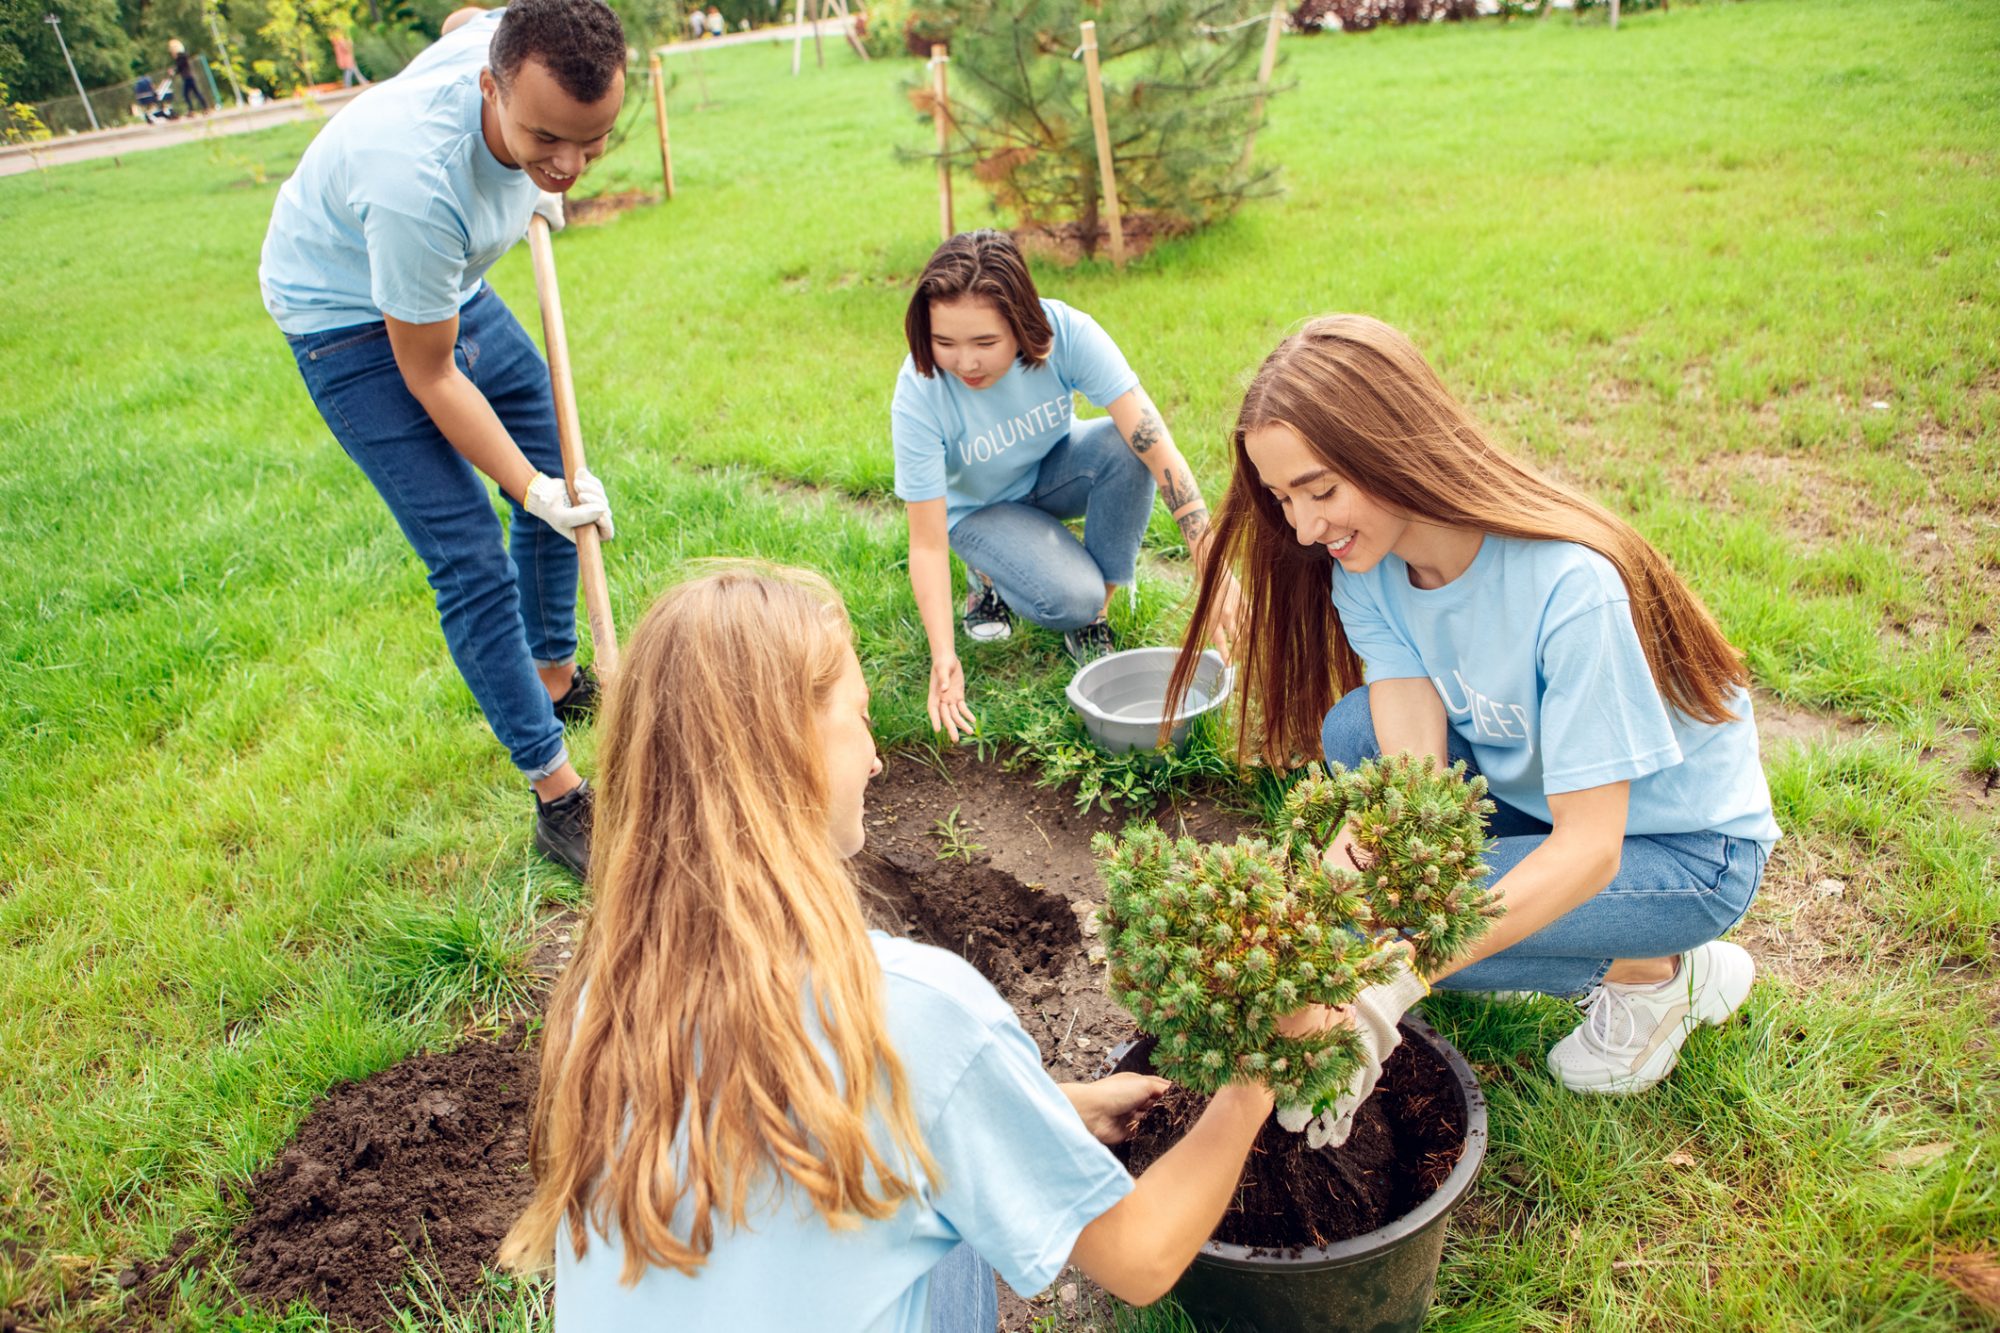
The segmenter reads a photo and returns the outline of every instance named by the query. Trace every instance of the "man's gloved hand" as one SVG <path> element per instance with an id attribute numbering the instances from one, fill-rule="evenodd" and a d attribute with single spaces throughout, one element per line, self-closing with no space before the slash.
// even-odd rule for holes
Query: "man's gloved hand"
<path id="1" fill-rule="evenodd" d="M 602 483 L 586 469 L 581 469 L 574 480 L 578 503 L 571 506 L 563 479 L 538 473 L 529 486 L 522 505 L 529 514 L 542 520 L 567 540 L 575 541 L 575 529 L 592 524 L 597 526 L 602 540 L 611 540 L 615 534 L 609 505 Z"/>
<path id="2" fill-rule="evenodd" d="M 1390 981 L 1362 990 L 1349 1006 L 1363 1053 L 1363 1063 L 1351 1077 L 1347 1087 L 1330 1108 L 1314 1117 L 1308 1107 L 1280 1107 L 1278 1117 L 1282 1126 L 1292 1132 L 1305 1131 L 1311 1148 L 1343 1145 L 1351 1132 L 1355 1112 L 1376 1087 L 1384 1062 L 1401 1042 L 1398 1024 L 1405 1013 L 1429 991 L 1426 983 L 1412 971 L 1404 959 Z"/>
<path id="3" fill-rule="evenodd" d="M 561 232 L 566 224 L 562 195 L 544 191 L 540 193 L 533 211 L 535 215 L 543 217 L 548 223 L 551 233 Z"/>

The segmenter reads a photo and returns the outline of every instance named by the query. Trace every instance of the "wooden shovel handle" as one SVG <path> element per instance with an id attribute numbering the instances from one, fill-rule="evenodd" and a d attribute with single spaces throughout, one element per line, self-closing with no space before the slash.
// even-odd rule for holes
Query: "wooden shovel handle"
<path id="1" fill-rule="evenodd" d="M 586 466 L 548 221 L 538 215 L 531 218 L 528 234 L 544 331 L 547 359 L 550 371 L 564 477 L 570 501 L 576 504 L 575 478 Z M 617 670 L 619 652 L 602 558 L 600 535 L 595 524 L 575 529 L 580 576 L 598 673 L 607 678 Z"/>

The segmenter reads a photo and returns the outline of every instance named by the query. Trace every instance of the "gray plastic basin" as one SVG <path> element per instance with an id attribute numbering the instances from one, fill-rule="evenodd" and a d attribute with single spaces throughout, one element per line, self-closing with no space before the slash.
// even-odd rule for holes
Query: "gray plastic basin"
<path id="1" fill-rule="evenodd" d="M 1101 747 L 1112 753 L 1156 748 L 1170 676 L 1179 649 L 1167 647 L 1129 649 L 1097 659 L 1077 671 L 1066 688 L 1068 700 L 1081 717 L 1088 733 Z M 1213 649 L 1203 652 L 1188 691 L 1173 718 L 1171 744 L 1176 750 L 1184 745 L 1192 720 L 1221 706 L 1230 697 L 1234 672 Z"/>

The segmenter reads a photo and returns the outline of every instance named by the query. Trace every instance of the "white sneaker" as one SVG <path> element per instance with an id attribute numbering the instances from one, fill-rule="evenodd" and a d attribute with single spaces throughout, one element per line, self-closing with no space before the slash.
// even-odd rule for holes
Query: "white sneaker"
<path id="1" fill-rule="evenodd" d="M 1606 1094 L 1628 1094 L 1646 1091 L 1661 1081 L 1675 1066 L 1680 1048 L 1698 1024 L 1723 1024 L 1747 998 L 1754 975 L 1754 963 L 1743 947 L 1724 941 L 1713 941 L 1679 956 L 1677 974 L 1668 982 L 1651 985 L 1604 983 L 1584 1001 L 1585 1021 L 1549 1051 L 1546 1064 L 1552 1074 L 1570 1091 Z"/>

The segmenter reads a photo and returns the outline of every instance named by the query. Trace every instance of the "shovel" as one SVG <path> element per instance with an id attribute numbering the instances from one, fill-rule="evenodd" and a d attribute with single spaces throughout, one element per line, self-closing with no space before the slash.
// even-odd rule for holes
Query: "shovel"
<path id="1" fill-rule="evenodd" d="M 552 385 L 563 472 L 570 503 L 578 502 L 574 478 L 586 466 L 548 221 L 537 215 L 530 220 L 528 232 Z M 575 529 L 579 571 L 598 673 L 607 678 L 618 670 L 619 651 L 602 560 L 600 533 L 594 523 Z"/>

